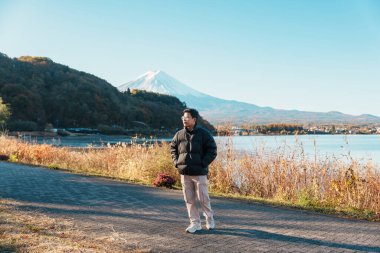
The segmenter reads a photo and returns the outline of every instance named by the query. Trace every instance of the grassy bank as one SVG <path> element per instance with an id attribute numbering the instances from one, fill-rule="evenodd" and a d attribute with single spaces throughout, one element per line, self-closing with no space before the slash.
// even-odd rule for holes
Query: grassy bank
<path id="1" fill-rule="evenodd" d="M 285 146 L 269 151 L 262 147 L 255 147 L 255 155 L 237 153 L 233 148 L 233 143 L 219 145 L 218 157 L 210 167 L 210 189 L 214 194 L 275 204 L 285 205 L 331 213 L 335 213 L 372 220 L 380 220 L 380 170 L 370 162 L 364 164 L 354 159 L 349 158 L 348 162 L 332 157 L 319 158 L 316 156 L 312 159 L 305 157 L 301 142 L 292 147 Z M 0 154 L 10 155 L 10 160 L 27 164 L 42 165 L 54 169 L 66 169 L 74 172 L 111 177 L 133 181 L 145 184 L 152 184 L 157 175 L 161 172 L 165 172 L 176 178 L 178 184 L 179 176 L 172 163 L 169 151 L 169 145 L 164 143 L 147 146 L 137 144 L 130 146 L 122 145 L 112 146 L 102 149 L 73 150 L 69 148 L 59 148 L 46 145 L 28 144 L 6 136 L 0 136 Z"/>

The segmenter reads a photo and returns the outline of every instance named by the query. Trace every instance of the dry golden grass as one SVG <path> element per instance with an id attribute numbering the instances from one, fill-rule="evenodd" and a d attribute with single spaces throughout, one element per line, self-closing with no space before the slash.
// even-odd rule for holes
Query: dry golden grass
<path id="1" fill-rule="evenodd" d="M 123 240 L 115 233 L 105 237 L 90 236 L 76 226 L 72 221 L 62 218 L 54 219 L 38 212 L 21 210 L 22 203 L 8 200 L 0 199 L 0 252 L 19 252 L 42 253 L 47 252 L 51 253 L 70 252 L 148 252 L 141 249 L 136 249 L 131 246 L 127 247 Z"/>
<path id="2" fill-rule="evenodd" d="M 22 163 L 29 164 L 46 166 L 53 169 L 63 169 L 75 172 L 98 175 L 141 182 L 141 183 L 152 184 L 156 176 L 161 172 L 165 172 L 175 177 L 178 181 L 179 177 L 169 155 L 169 147 L 167 143 L 150 145 L 136 144 L 129 146 L 123 143 L 115 146 L 109 146 L 103 149 L 93 148 L 82 149 L 60 148 L 45 144 L 40 145 L 23 142 L 16 139 L 5 136 L 0 136 L 0 154 L 4 154 L 12 156 L 12 160 Z"/>
<path id="3" fill-rule="evenodd" d="M 255 154 L 239 154 L 233 149 L 232 138 L 229 143 L 223 145 L 219 144 L 218 157 L 210 167 L 210 190 L 215 193 L 232 194 L 289 203 L 298 206 L 312 207 L 316 209 L 325 208 L 339 212 L 346 212 L 359 217 L 375 220 L 380 218 L 380 169 L 369 163 L 363 164 L 354 159 L 347 162 L 331 157 L 309 159 L 305 155 L 301 144 L 291 147 L 284 146 L 276 150 L 269 151 L 262 147 L 255 148 Z M 102 149 L 89 148 L 82 150 L 75 150 L 68 148 L 60 148 L 44 145 L 29 144 L 6 136 L 0 136 L 0 154 L 13 155 L 12 160 L 28 164 L 42 165 L 52 168 L 65 169 L 76 172 L 110 177 L 135 181 L 146 184 L 151 184 L 160 172 L 168 173 L 177 179 L 179 185 L 179 176 L 171 161 L 169 144 L 163 143 L 146 146 L 137 144 L 129 146 L 123 144 Z"/>
<path id="4" fill-rule="evenodd" d="M 344 212 L 351 215 L 378 221 L 380 217 L 380 169 L 375 167 L 370 161 L 364 164 L 360 163 L 356 160 L 351 158 L 345 161 L 332 157 L 319 158 L 316 156 L 312 159 L 305 158 L 301 142 L 292 147 L 281 147 L 277 150 L 269 152 L 262 147 L 256 148 L 254 154 L 238 154 L 231 148 L 233 143 L 228 143 L 220 152 L 218 158 L 212 165 L 210 169 L 210 187 L 217 192 L 227 194 L 236 194 L 287 203 L 292 203 L 298 206 L 313 207 L 317 209 L 324 208 L 338 212 Z"/>

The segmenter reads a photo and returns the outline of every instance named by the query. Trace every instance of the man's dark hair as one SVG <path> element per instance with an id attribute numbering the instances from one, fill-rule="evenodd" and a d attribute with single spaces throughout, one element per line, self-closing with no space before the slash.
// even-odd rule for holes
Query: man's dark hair
<path id="1" fill-rule="evenodd" d="M 199 112 L 195 109 L 190 108 L 186 108 L 183 112 L 183 114 L 188 113 L 193 117 L 191 118 L 196 118 L 198 122 L 199 114 Z"/>

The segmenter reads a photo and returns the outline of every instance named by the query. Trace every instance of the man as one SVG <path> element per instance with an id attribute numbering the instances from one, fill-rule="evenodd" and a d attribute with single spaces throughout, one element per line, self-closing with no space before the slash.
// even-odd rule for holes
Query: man
<path id="1" fill-rule="evenodd" d="M 184 128 L 176 133 L 171 143 L 171 153 L 173 160 L 175 166 L 181 175 L 181 181 L 188 214 L 190 221 L 190 225 L 186 228 L 186 232 L 192 233 L 202 229 L 200 217 L 195 201 L 197 197 L 201 205 L 202 210 L 206 220 L 206 228 L 210 230 L 215 228 L 215 223 L 208 193 L 208 182 L 207 177 L 209 164 L 217 157 L 217 149 L 216 144 L 211 134 L 206 130 L 197 125 L 199 116 L 198 110 L 192 109 L 184 109 L 182 119 Z"/>

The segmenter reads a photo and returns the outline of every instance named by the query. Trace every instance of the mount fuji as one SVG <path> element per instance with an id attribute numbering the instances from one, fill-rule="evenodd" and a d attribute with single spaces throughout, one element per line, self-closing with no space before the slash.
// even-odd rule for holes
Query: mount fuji
<path id="1" fill-rule="evenodd" d="M 348 123 L 380 123 L 380 117 L 372 115 L 366 114 L 355 116 L 333 111 L 325 113 L 323 112 L 311 112 L 295 110 L 289 110 L 275 109 L 271 107 L 262 107 L 252 104 L 231 100 L 226 100 L 211 96 L 196 90 L 172 77 L 163 71 L 150 71 L 138 77 L 134 80 L 126 83 L 118 87 L 121 92 L 125 91 L 129 88 L 130 90 L 137 89 L 175 96 L 189 107 L 195 108 L 199 110 L 202 116 L 213 124 L 224 123 L 254 123 L 258 124 L 279 123 L 323 123 L 327 124 Z"/>

